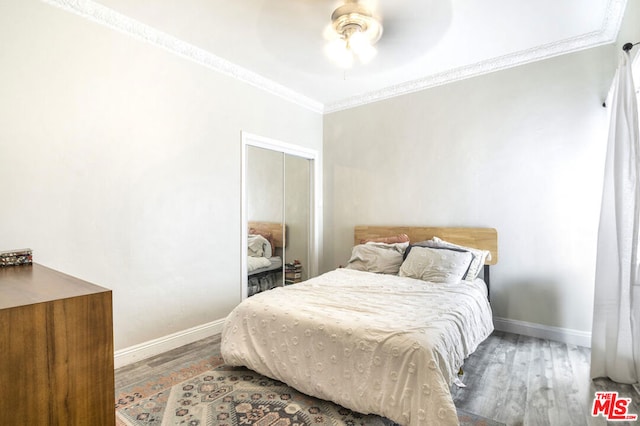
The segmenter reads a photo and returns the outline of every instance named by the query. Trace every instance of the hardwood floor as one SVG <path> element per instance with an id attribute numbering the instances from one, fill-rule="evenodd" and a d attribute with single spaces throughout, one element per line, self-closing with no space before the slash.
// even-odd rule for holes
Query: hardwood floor
<path id="1" fill-rule="evenodd" d="M 182 366 L 195 363 L 206 358 L 214 356 L 220 357 L 220 345 L 221 335 L 218 334 L 198 341 L 132 364 L 119 368 L 115 370 L 115 394 L 118 395 L 120 389 L 156 376 L 169 372 L 179 370 Z"/>
<path id="2" fill-rule="evenodd" d="M 563 343 L 496 331 L 465 361 L 463 381 L 467 388 L 452 387 L 452 396 L 457 407 L 511 425 L 560 425 L 603 425 L 608 424 L 602 416 L 594 418 L 590 414 L 595 391 L 618 391 L 620 397 L 633 398 L 629 408 L 629 413 L 640 414 L 639 397 L 631 385 L 622 385 L 603 379 L 589 380 L 590 349 Z M 620 425 L 631 424 L 627 422 L 615 422 Z"/>
<path id="3" fill-rule="evenodd" d="M 467 388 L 452 387 L 452 395 L 456 406 L 470 412 L 511 425 L 543 426 L 586 425 L 591 426 L 608 424 L 602 416 L 593 418 L 590 414 L 595 391 L 618 391 L 620 397 L 632 398 L 633 402 L 629 407 L 629 413 L 640 414 L 640 398 L 631 385 L 623 385 L 600 379 L 592 382 L 589 378 L 590 350 L 587 348 L 503 332 L 494 332 L 465 363 L 463 381 Z M 182 365 L 219 354 L 220 336 L 216 335 L 157 356 L 116 370 L 115 374 L 116 390 L 145 378 L 177 369 Z M 640 424 L 640 420 L 634 423 L 622 422 L 610 423 L 615 425 Z"/>

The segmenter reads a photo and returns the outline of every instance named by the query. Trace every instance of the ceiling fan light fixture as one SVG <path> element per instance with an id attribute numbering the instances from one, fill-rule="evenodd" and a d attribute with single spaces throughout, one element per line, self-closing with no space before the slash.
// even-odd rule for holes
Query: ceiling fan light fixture
<path id="1" fill-rule="evenodd" d="M 365 35 L 361 32 L 356 32 L 351 35 L 348 43 L 351 50 L 359 59 L 363 63 L 367 63 L 371 61 L 377 52 L 376 48 L 370 44 L 369 40 L 367 40 Z"/>
<path id="2" fill-rule="evenodd" d="M 378 19 L 367 9 L 362 5 L 356 2 L 349 2 L 334 10 L 331 17 L 333 31 L 337 37 L 328 44 L 326 50 L 327 55 L 339 65 L 344 68 L 352 67 L 355 57 L 362 63 L 367 63 L 375 56 L 377 51 L 373 45 L 380 39 L 383 30 L 382 25 Z"/>
<path id="3" fill-rule="evenodd" d="M 354 60 L 352 51 L 348 48 L 347 43 L 344 39 L 340 38 L 336 38 L 326 44 L 325 48 L 325 52 L 327 56 L 333 60 L 336 64 L 342 68 L 351 68 L 353 64 Z"/>

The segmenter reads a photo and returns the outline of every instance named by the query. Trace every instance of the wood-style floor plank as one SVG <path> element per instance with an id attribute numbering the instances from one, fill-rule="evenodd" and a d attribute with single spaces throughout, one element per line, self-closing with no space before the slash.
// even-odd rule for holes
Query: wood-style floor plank
<path id="1" fill-rule="evenodd" d="M 632 398 L 629 413 L 640 414 L 640 398 L 631 385 L 618 384 L 606 379 L 589 380 L 590 349 L 552 341 L 496 331 L 465 362 L 463 380 L 467 388 L 452 387 L 452 396 L 457 407 L 510 425 L 552 426 L 577 425 L 599 426 L 609 424 L 602 416 L 592 417 L 591 412 L 595 391 L 617 391 L 621 397 Z M 616 425 L 638 425 L 640 422 L 615 422 Z M 486 354 L 487 350 L 496 351 L 493 357 Z"/>
<path id="2" fill-rule="evenodd" d="M 621 397 L 632 398 L 632 403 L 629 408 L 630 413 L 640 414 L 640 398 L 631 385 L 620 385 L 604 379 L 591 381 L 589 377 L 590 349 L 531 337 L 496 331 L 466 360 L 462 380 L 467 387 L 463 388 L 452 386 L 451 391 L 456 406 L 469 412 L 515 426 L 556 426 L 574 425 L 600 426 L 608 424 L 602 416 L 594 418 L 590 415 L 595 391 L 618 391 Z M 116 396 L 125 387 L 202 360 L 220 355 L 220 334 L 116 370 Z M 616 422 L 615 425 L 640 425 L 640 422 Z"/>
<path id="3" fill-rule="evenodd" d="M 133 384 L 142 382 L 167 372 L 177 371 L 185 366 L 213 357 L 220 357 L 220 347 L 221 335 L 219 334 L 198 341 L 132 364 L 119 368 L 115 370 L 115 381 L 116 395 L 120 394 L 119 390 L 125 387 Z"/>
<path id="4" fill-rule="evenodd" d="M 548 349 L 548 341 L 539 339 L 529 338 L 527 341 L 529 359 L 528 364 L 527 386 L 528 392 L 524 420 L 524 424 L 551 424 L 549 408 L 554 405 L 553 394 L 549 392 L 549 379 L 546 375 L 550 361 L 550 355 Z"/>
<path id="5" fill-rule="evenodd" d="M 554 409 L 555 416 L 568 425 L 583 425 L 586 421 L 585 412 L 579 408 L 585 403 L 581 397 L 578 385 L 574 379 L 574 373 L 569 356 L 569 349 L 567 345 L 557 342 L 551 341 L 550 344 L 553 373 L 552 377 L 557 377 L 556 383 L 553 389 L 556 405 Z"/>

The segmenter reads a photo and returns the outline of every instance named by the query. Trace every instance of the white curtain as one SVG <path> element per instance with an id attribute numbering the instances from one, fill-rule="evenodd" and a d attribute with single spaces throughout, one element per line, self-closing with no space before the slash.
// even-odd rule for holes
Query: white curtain
<path id="1" fill-rule="evenodd" d="M 612 97 L 610 103 L 611 113 L 600 222 L 598 236 L 594 310 L 592 334 L 591 378 L 606 377 L 621 383 L 637 383 L 640 375 L 640 267 L 638 254 L 640 201 L 640 173 L 638 117 L 636 94 L 632 74 L 632 64 L 628 52 L 624 52 L 614 80 Z"/>

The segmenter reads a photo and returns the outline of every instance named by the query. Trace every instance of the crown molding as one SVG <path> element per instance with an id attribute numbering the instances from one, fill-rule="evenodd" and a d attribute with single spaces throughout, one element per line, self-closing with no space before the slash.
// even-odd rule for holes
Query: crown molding
<path id="1" fill-rule="evenodd" d="M 322 113 L 324 108 L 322 103 L 303 95 L 267 78 L 215 55 L 205 50 L 163 32 L 104 6 L 92 0 L 43 0 L 44 2 L 58 7 L 66 11 L 71 12 L 84 18 L 131 36 L 228 76 L 246 83 L 287 100 L 317 113 Z"/>
<path id="2" fill-rule="evenodd" d="M 600 30 L 575 37 L 521 51 L 423 77 L 418 79 L 325 104 L 301 94 L 278 83 L 177 38 L 169 35 L 106 7 L 92 0 L 42 0 L 45 2 L 158 47 L 270 93 L 317 113 L 332 113 L 458 81 L 577 51 L 615 42 L 622 20 L 627 0 L 608 0 L 606 12 Z"/>
<path id="3" fill-rule="evenodd" d="M 325 105 L 324 112 L 331 113 L 375 102 L 474 77 L 574 52 L 615 42 L 622 20 L 627 0 L 608 0 L 606 15 L 602 23 L 600 30 L 548 44 L 543 45 L 461 67 L 448 70 L 418 79 L 351 97 Z"/>

